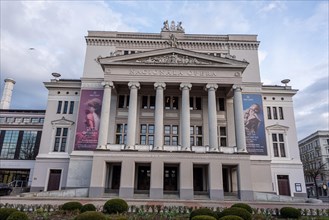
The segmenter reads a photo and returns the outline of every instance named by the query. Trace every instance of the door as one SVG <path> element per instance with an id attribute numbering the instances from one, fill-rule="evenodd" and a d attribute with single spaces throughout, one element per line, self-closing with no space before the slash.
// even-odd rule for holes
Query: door
<path id="1" fill-rule="evenodd" d="M 164 169 L 164 191 L 177 191 L 177 179 L 178 173 L 177 175 L 178 167 L 169 166 L 165 166 Z"/>
<path id="2" fill-rule="evenodd" d="M 112 178 L 111 189 L 116 190 L 118 190 L 120 186 L 121 170 L 121 165 L 114 165 L 112 169 L 113 173 L 112 171 Z"/>
<path id="3" fill-rule="evenodd" d="M 283 195 L 290 196 L 289 176 L 287 175 L 279 175 L 277 176 L 278 182 L 278 187 L 279 195 Z"/>
<path id="4" fill-rule="evenodd" d="M 204 180 L 203 172 L 203 168 L 201 167 L 194 167 L 193 170 L 193 185 L 194 191 L 203 191 L 203 178 Z"/>
<path id="5" fill-rule="evenodd" d="M 137 186 L 137 190 L 149 190 L 150 188 L 150 176 L 151 172 L 150 170 L 150 166 L 145 166 L 141 165 L 143 166 L 138 166 L 138 177 Z"/>
<path id="6" fill-rule="evenodd" d="M 48 184 L 47 191 L 58 190 L 59 190 L 60 184 L 61 174 L 61 170 L 50 170 Z"/>

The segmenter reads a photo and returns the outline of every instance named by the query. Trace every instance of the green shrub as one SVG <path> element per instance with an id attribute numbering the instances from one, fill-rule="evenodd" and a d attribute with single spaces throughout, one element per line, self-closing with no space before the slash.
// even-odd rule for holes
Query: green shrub
<path id="1" fill-rule="evenodd" d="M 233 215 L 238 216 L 244 219 L 245 220 L 250 220 L 252 219 L 252 215 L 246 210 L 242 208 L 234 207 L 232 207 L 230 208 L 225 209 L 221 212 L 217 212 L 218 219 L 224 217 L 224 216 Z"/>
<path id="2" fill-rule="evenodd" d="M 204 215 L 213 217 L 217 218 L 217 217 L 216 213 L 211 210 L 207 208 L 201 208 L 193 210 L 190 214 L 190 219 L 193 219 L 193 217 L 202 215 L 204 216 L 206 216 Z"/>
<path id="3" fill-rule="evenodd" d="M 80 202 L 72 201 L 73 202 L 68 202 L 64 203 L 61 207 L 61 209 L 67 211 L 80 210 L 82 208 L 82 204 Z"/>
<path id="4" fill-rule="evenodd" d="M 252 207 L 245 203 L 238 203 L 234 204 L 230 207 L 235 207 L 242 208 L 246 210 L 251 214 L 252 214 L 253 210 L 252 211 Z"/>
<path id="5" fill-rule="evenodd" d="M 18 211 L 17 210 L 13 208 L 1 208 L 0 211 L 0 220 L 6 220 L 10 215 L 11 214 L 14 212 Z"/>
<path id="6" fill-rule="evenodd" d="M 280 213 L 281 217 L 286 218 L 294 218 L 298 219 L 301 215 L 300 211 L 298 209 L 291 207 L 283 207 L 280 209 Z"/>
<path id="7" fill-rule="evenodd" d="M 194 220 L 216 220 L 216 218 L 208 215 L 198 215 L 196 216 L 195 216 L 191 219 Z"/>
<path id="8" fill-rule="evenodd" d="M 88 211 L 96 211 L 96 207 L 92 204 L 85 204 L 85 206 L 84 204 L 80 210 L 81 213 Z"/>
<path id="9" fill-rule="evenodd" d="M 109 200 L 104 204 L 103 208 L 104 212 L 109 214 L 118 213 L 123 213 L 128 211 L 128 205 L 125 200 L 118 198 L 117 199 L 113 199 Z"/>
<path id="10" fill-rule="evenodd" d="M 253 220 L 266 220 L 266 216 L 263 214 L 254 214 L 252 217 Z"/>
<path id="11" fill-rule="evenodd" d="M 219 219 L 220 220 L 242 220 L 244 219 L 240 217 L 235 215 L 229 215 L 225 216 Z"/>
<path id="12" fill-rule="evenodd" d="M 87 211 L 85 212 L 80 214 L 74 219 L 77 220 L 106 220 L 106 216 L 103 213 L 95 211 Z"/>
<path id="13" fill-rule="evenodd" d="M 12 213 L 11 213 L 7 219 L 8 220 L 29 220 L 29 219 L 26 213 L 20 211 L 16 211 Z"/>

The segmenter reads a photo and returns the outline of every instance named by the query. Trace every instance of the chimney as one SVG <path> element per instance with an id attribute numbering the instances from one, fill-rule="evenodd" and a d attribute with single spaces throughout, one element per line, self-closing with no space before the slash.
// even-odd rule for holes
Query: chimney
<path id="1" fill-rule="evenodd" d="M 9 109 L 10 107 L 12 95 L 13 88 L 15 83 L 16 83 L 13 79 L 9 78 L 8 78 L 3 81 L 5 82 L 2 96 L 0 105 L 0 109 Z"/>

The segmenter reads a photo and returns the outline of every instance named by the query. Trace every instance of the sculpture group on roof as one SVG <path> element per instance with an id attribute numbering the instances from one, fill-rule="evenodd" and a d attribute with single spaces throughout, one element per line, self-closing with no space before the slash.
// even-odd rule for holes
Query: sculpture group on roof
<path id="1" fill-rule="evenodd" d="M 162 31 L 173 31 L 184 32 L 184 28 L 182 27 L 182 23 L 181 21 L 177 22 L 177 26 L 175 23 L 175 21 L 171 21 L 170 27 L 169 24 L 168 20 L 167 20 L 163 22 L 163 26 Z"/>

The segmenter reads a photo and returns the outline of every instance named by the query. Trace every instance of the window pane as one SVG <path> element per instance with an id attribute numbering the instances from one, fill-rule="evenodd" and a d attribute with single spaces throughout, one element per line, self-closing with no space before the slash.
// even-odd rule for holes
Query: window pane
<path id="1" fill-rule="evenodd" d="M 150 145 L 154 145 L 154 136 L 153 135 L 149 135 L 148 138 L 148 144 Z"/>
<path id="2" fill-rule="evenodd" d="M 150 109 L 154 109 L 155 107 L 155 96 L 150 96 Z"/>
<path id="3" fill-rule="evenodd" d="M 280 149 L 281 157 L 286 157 L 284 143 L 280 143 Z"/>
<path id="4" fill-rule="evenodd" d="M 147 107 L 148 109 L 147 100 L 148 102 L 148 97 L 146 96 L 142 96 L 142 108 L 146 109 Z"/>
<path id="5" fill-rule="evenodd" d="M 140 138 L 140 144 L 145 145 L 146 143 L 146 136 L 145 135 L 141 135 Z"/>
<path id="6" fill-rule="evenodd" d="M 178 97 L 173 97 L 172 102 L 173 109 L 178 109 Z"/>
<path id="7" fill-rule="evenodd" d="M 190 146 L 194 146 L 194 136 L 190 136 Z"/>
<path id="8" fill-rule="evenodd" d="M 278 119 L 277 110 L 277 108 L 275 107 L 273 107 L 273 117 L 274 119 Z"/>
<path id="9" fill-rule="evenodd" d="M 193 135 L 194 133 L 194 127 L 192 126 L 190 126 L 190 135 Z"/>
<path id="10" fill-rule="evenodd" d="M 127 133 L 127 124 L 125 124 L 124 127 L 124 133 Z"/>
<path id="11" fill-rule="evenodd" d="M 202 137 L 197 137 L 196 140 L 197 141 L 196 145 L 198 146 L 202 146 L 203 145 L 202 142 Z"/>
<path id="12" fill-rule="evenodd" d="M 123 124 L 117 124 L 116 134 L 117 133 L 122 133 L 123 131 Z"/>
<path id="13" fill-rule="evenodd" d="M 149 133 L 150 134 L 154 134 L 154 125 L 152 124 L 150 124 L 148 128 L 149 128 L 148 134 Z"/>
<path id="14" fill-rule="evenodd" d="M 63 114 L 66 114 L 67 113 L 68 105 L 68 101 L 65 101 L 64 103 Z"/>
<path id="15" fill-rule="evenodd" d="M 274 155 L 275 157 L 279 157 L 278 147 L 277 143 L 273 143 L 273 147 Z"/>
<path id="16" fill-rule="evenodd" d="M 201 110 L 202 109 L 201 98 L 202 97 L 196 97 L 196 106 L 195 106 L 197 110 Z"/>
<path id="17" fill-rule="evenodd" d="M 226 138 L 220 138 L 220 146 L 227 146 Z"/>
<path id="18" fill-rule="evenodd" d="M 219 111 L 225 111 L 225 105 L 224 98 L 220 98 L 218 99 L 219 103 Z"/>
<path id="19" fill-rule="evenodd" d="M 170 126 L 169 125 L 165 125 L 164 128 L 164 133 L 166 134 L 170 134 Z"/>
<path id="20" fill-rule="evenodd" d="M 279 136 L 279 140 L 280 142 L 284 142 L 283 134 L 278 134 Z"/>
<path id="21" fill-rule="evenodd" d="M 74 101 L 71 101 L 70 104 L 69 114 L 73 114 L 74 108 Z"/>
<path id="22" fill-rule="evenodd" d="M 116 135 L 116 144 L 122 144 L 122 135 Z"/>
<path id="23" fill-rule="evenodd" d="M 194 99 L 193 97 L 190 97 L 190 110 L 193 110 L 194 108 L 194 101 L 193 103 Z"/>
<path id="24" fill-rule="evenodd" d="M 126 96 L 127 100 L 126 106 L 128 109 L 129 106 L 130 96 L 128 95 Z"/>
<path id="25" fill-rule="evenodd" d="M 62 138 L 61 146 L 60 151 L 61 152 L 65 152 L 66 140 L 66 138 Z"/>
<path id="26" fill-rule="evenodd" d="M 119 97 L 118 108 L 123 108 L 124 106 L 124 102 L 125 96 L 121 95 Z"/>
<path id="27" fill-rule="evenodd" d="M 173 136 L 172 139 L 172 144 L 173 146 L 177 146 L 178 144 L 178 137 L 177 136 Z"/>
<path id="28" fill-rule="evenodd" d="M 172 134 L 178 134 L 178 126 L 174 125 L 172 127 Z"/>
<path id="29" fill-rule="evenodd" d="M 39 122 L 39 118 L 32 118 L 31 121 L 33 123 L 38 123 Z"/>
<path id="30" fill-rule="evenodd" d="M 198 135 L 202 135 L 202 126 L 196 126 L 196 131 L 194 132 Z"/>
<path id="31" fill-rule="evenodd" d="M 220 127 L 220 135 L 222 136 L 226 136 L 226 127 Z"/>
<path id="32" fill-rule="evenodd" d="M 57 113 L 56 111 L 57 114 L 61 113 L 62 103 L 62 101 L 58 101 Z"/>
<path id="33" fill-rule="evenodd" d="M 145 134 L 147 133 L 147 125 L 146 124 L 142 124 L 141 127 L 141 129 L 140 133 Z"/>
<path id="34" fill-rule="evenodd" d="M 63 128 L 63 136 L 66 137 L 68 132 L 68 128 Z"/>
<path id="35" fill-rule="evenodd" d="M 56 136 L 61 136 L 61 128 L 56 128 Z"/>
<path id="36" fill-rule="evenodd" d="M 267 107 L 267 115 L 268 119 L 272 119 L 271 112 L 271 107 Z"/>
<path id="37" fill-rule="evenodd" d="M 281 107 L 279 107 L 279 116 L 282 121 L 284 119 L 283 112 L 283 108 Z"/>
<path id="38" fill-rule="evenodd" d="M 55 139 L 54 147 L 54 151 L 56 151 L 57 152 L 59 148 L 59 145 L 60 139 L 61 138 L 57 137 Z"/>
<path id="39" fill-rule="evenodd" d="M 277 135 L 276 134 L 272 134 L 272 140 L 273 142 L 277 142 Z"/>
<path id="40" fill-rule="evenodd" d="M 165 136 L 164 139 L 164 144 L 166 145 L 170 145 L 170 136 Z"/>
<path id="41" fill-rule="evenodd" d="M 166 97 L 165 98 L 165 109 L 170 109 L 170 102 L 171 98 L 168 96 Z"/>

